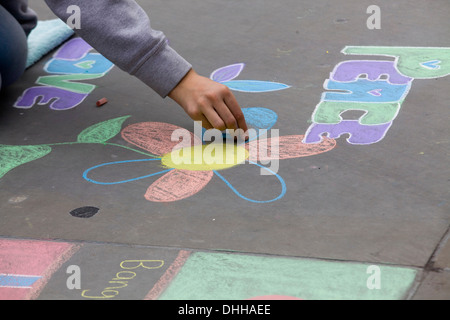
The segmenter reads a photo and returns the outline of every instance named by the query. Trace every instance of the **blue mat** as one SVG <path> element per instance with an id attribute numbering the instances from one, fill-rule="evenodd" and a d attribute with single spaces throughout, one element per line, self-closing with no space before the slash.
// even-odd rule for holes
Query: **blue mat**
<path id="1" fill-rule="evenodd" d="M 42 57 L 55 48 L 73 35 L 74 31 L 70 28 L 60 19 L 53 19 L 55 20 L 38 21 L 36 28 L 32 30 L 28 37 L 28 55 L 26 68 L 28 68 L 40 60 Z"/>

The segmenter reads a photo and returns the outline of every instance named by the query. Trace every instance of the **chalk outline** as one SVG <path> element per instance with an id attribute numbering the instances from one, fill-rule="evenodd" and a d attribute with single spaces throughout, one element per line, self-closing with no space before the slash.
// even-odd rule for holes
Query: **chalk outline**
<path id="1" fill-rule="evenodd" d="M 153 158 L 151 159 L 145 159 L 131 160 L 119 161 L 107 163 L 100 164 L 90 168 L 85 171 L 84 170 L 83 177 L 84 179 L 95 184 L 104 185 L 114 185 L 119 184 L 136 181 L 147 178 L 157 175 L 165 173 L 176 169 L 172 168 L 151 174 L 139 177 L 121 181 L 113 182 L 102 182 L 91 179 L 87 177 L 87 174 L 91 171 L 98 168 L 110 165 L 139 162 L 153 161 L 162 160 L 159 158 Z"/>
<path id="2" fill-rule="evenodd" d="M 273 171 L 268 168 L 261 165 L 255 162 L 251 161 L 248 162 L 250 163 L 266 170 L 276 177 L 279 181 L 281 185 L 282 189 L 281 193 L 275 198 L 274 198 L 270 200 L 254 200 L 244 196 L 236 190 L 231 183 L 215 170 L 213 170 L 214 174 L 215 174 L 237 195 L 243 199 L 254 203 L 268 203 L 276 201 L 282 198 L 283 198 L 286 193 L 287 189 L 286 184 L 282 177 Z"/>

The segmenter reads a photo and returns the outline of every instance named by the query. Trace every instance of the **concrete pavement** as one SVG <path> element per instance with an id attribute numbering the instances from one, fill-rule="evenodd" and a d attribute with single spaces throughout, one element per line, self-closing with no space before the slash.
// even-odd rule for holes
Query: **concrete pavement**
<path id="1" fill-rule="evenodd" d="M 79 68 L 104 68 L 100 78 L 71 78 L 72 82 L 53 90 L 58 82 L 43 83 L 42 77 L 56 75 L 49 66 L 54 50 L 29 69 L 19 82 L 0 93 L 0 213 L 0 299 L 250 299 L 256 297 L 310 299 L 448 299 L 450 295 L 449 193 L 450 163 L 448 91 L 450 83 L 450 59 L 448 38 L 450 6 L 446 0 L 429 2 L 404 0 L 378 4 L 381 11 L 380 30 L 367 27 L 376 18 L 366 11 L 373 1 L 233 1 L 139 1 L 150 16 L 153 27 L 164 31 L 173 47 L 192 63 L 198 73 L 225 81 L 232 89 L 253 128 L 277 129 L 281 140 L 278 175 L 261 175 L 261 167 L 248 162 L 225 170 L 210 169 L 206 173 L 163 167 L 156 141 L 170 142 L 164 128 L 180 127 L 194 132 L 193 123 L 171 99 L 162 99 L 137 80 L 97 56 L 71 63 Z M 42 20 L 55 18 L 42 1 L 32 3 Z M 41 105 L 31 98 L 45 93 L 59 99 Z M 99 108 L 95 102 L 106 96 L 108 103 Z M 67 49 L 81 44 L 68 41 Z M 66 63 L 60 71 L 70 74 Z M 157 127 L 160 135 L 150 133 Z"/>

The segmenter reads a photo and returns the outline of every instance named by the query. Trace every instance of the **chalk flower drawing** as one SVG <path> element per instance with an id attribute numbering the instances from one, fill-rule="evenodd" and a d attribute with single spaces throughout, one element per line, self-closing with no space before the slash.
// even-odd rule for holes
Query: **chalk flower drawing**
<path id="1" fill-rule="evenodd" d="M 159 175 L 164 175 L 151 184 L 145 193 L 144 198 L 153 202 L 169 202 L 181 200 L 194 195 L 204 188 L 211 180 L 214 175 L 218 176 L 235 194 L 245 200 L 256 203 L 268 203 L 281 199 L 286 192 L 286 185 L 281 176 L 258 163 L 256 161 L 269 160 L 274 157 L 270 151 L 275 146 L 271 138 L 267 138 L 262 145 L 267 149 L 261 151 L 261 143 L 262 139 L 250 141 L 243 147 L 233 144 L 225 144 L 224 155 L 229 159 L 235 159 L 230 164 L 229 160 L 223 164 L 215 164 L 205 160 L 211 154 L 205 151 L 208 146 L 202 143 L 202 139 L 187 130 L 171 124 L 158 122 L 143 122 L 130 125 L 121 131 L 122 138 L 129 143 L 155 156 L 149 159 L 142 159 L 112 162 L 98 165 L 88 169 L 83 173 L 83 177 L 90 182 L 102 185 L 112 185 L 130 182 Z M 256 200 L 245 197 L 218 172 L 241 164 L 246 161 L 268 171 L 277 178 L 281 186 L 281 193 L 276 197 L 269 200 Z M 116 171 L 118 165 L 135 162 L 146 162 L 148 161 L 160 161 L 163 166 L 163 170 L 136 178 L 112 182 L 103 182 L 95 180 L 89 177 L 95 169 L 107 166 Z M 277 142 L 278 153 L 277 159 L 295 158 L 309 156 L 329 151 L 334 148 L 336 143 L 334 139 L 324 138 L 322 142 L 317 144 L 308 144 L 302 143 L 304 136 L 300 135 L 280 136 Z M 190 159 L 199 153 L 202 161 L 198 163 L 193 161 L 189 164 L 183 163 L 179 165 L 175 164 L 171 161 L 173 152 L 180 152 L 187 155 Z M 264 108 L 245 108 L 243 112 L 253 116 L 247 117 L 247 122 L 251 126 L 253 117 L 276 114 L 272 111 Z M 186 135 L 190 135 L 190 139 L 186 139 L 187 143 L 171 140 L 172 132 L 177 129 L 186 130 Z M 266 122 L 266 126 L 273 126 L 274 117 L 271 121 Z M 239 152 L 239 148 L 246 148 L 243 152 Z"/>

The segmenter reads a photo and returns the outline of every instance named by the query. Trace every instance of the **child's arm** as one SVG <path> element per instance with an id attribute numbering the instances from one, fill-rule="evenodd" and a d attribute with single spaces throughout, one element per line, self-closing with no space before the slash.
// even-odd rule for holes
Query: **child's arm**
<path id="1" fill-rule="evenodd" d="M 67 13 L 67 8 L 71 5 L 77 5 L 81 12 L 81 28 L 75 30 L 77 34 L 108 59 L 124 71 L 138 78 L 163 97 L 169 96 L 182 106 L 185 111 L 195 120 L 203 120 L 203 124 L 208 128 L 208 123 L 218 129 L 236 128 L 236 124 L 246 132 L 247 128 L 241 111 L 233 95 L 221 85 L 207 78 L 196 74 L 189 63 L 170 47 L 164 34 L 151 28 L 150 21 L 144 10 L 133 0 L 45 0 L 54 13 L 65 22 L 73 12 Z"/>

